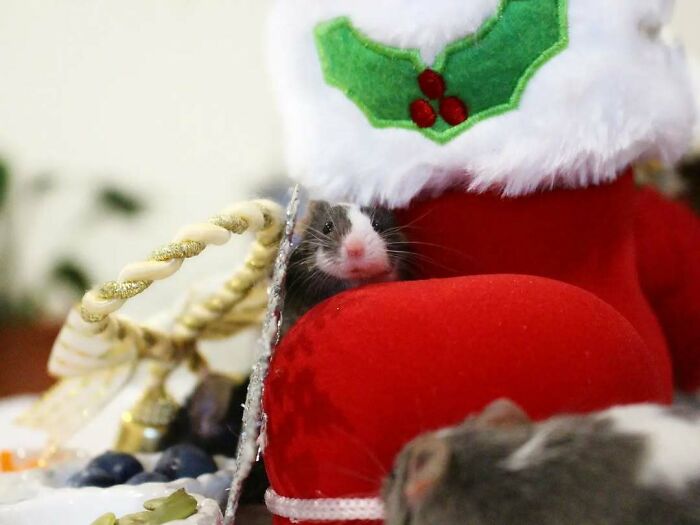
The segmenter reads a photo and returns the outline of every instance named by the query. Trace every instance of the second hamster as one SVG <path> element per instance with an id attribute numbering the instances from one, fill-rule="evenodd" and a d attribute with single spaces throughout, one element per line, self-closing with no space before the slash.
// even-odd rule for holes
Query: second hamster
<path id="1" fill-rule="evenodd" d="M 582 416 L 564 416 L 534 424 L 518 406 L 508 401 L 497 401 L 480 415 L 469 419 L 461 426 L 424 435 L 408 445 L 398 457 L 395 470 L 385 484 L 386 525 L 683 525 L 700 524 L 700 413 L 691 410 L 648 405 L 633 405 Z"/>

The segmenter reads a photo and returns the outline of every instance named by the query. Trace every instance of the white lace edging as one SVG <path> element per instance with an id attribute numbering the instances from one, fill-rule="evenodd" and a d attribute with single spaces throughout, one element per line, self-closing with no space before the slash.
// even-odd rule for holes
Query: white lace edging
<path id="1" fill-rule="evenodd" d="M 265 502 L 268 509 L 274 515 L 296 521 L 329 521 L 382 520 L 384 516 L 384 507 L 382 501 L 378 498 L 339 498 L 317 499 L 301 499 L 284 497 L 279 495 L 269 487 L 265 495 Z"/>

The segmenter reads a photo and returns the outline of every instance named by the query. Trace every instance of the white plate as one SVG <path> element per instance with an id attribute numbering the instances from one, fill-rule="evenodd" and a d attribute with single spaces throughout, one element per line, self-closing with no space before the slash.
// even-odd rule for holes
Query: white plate
<path id="1" fill-rule="evenodd" d="M 10 472 L 0 472 L 0 505 L 14 503 L 31 498 L 51 488 L 65 486 L 68 478 L 71 474 L 81 469 L 89 460 L 88 454 L 78 451 L 64 451 L 56 463 L 44 468 L 34 468 Z M 35 458 L 41 455 L 41 450 L 23 449 L 15 449 L 15 458 Z"/>
<path id="2" fill-rule="evenodd" d="M 105 489 L 96 488 L 60 489 L 48 491 L 32 499 L 11 505 L 0 506 L 0 525 L 35 525 L 40 524 L 63 525 L 88 525 L 105 513 L 112 512 L 118 516 L 143 511 L 143 503 L 149 499 L 168 496 L 174 489 L 166 484 L 149 483 L 138 486 L 129 486 L 123 485 Z M 198 502 L 198 512 L 185 520 L 172 521 L 170 525 L 223 525 L 223 518 L 217 502 L 194 494 Z"/>
<path id="3" fill-rule="evenodd" d="M 0 510 L 5 505 L 12 505 L 47 494 L 57 492 L 59 495 L 65 491 L 92 491 L 94 487 L 76 488 L 69 488 L 65 487 L 67 479 L 80 470 L 91 460 L 84 455 L 76 452 L 76 459 L 60 463 L 52 467 L 41 469 L 35 469 L 12 473 L 0 473 Z M 184 488 L 190 493 L 199 495 L 217 501 L 222 507 L 225 503 L 227 498 L 227 492 L 232 480 L 231 472 L 235 464 L 235 460 L 222 456 L 217 456 L 214 458 L 220 471 L 214 473 L 204 474 L 196 478 L 184 478 L 164 483 L 153 483 L 149 485 L 162 487 L 171 492 L 180 488 Z M 152 471 L 159 458 L 160 454 L 137 454 L 136 456 L 143 465 L 146 471 Z"/>

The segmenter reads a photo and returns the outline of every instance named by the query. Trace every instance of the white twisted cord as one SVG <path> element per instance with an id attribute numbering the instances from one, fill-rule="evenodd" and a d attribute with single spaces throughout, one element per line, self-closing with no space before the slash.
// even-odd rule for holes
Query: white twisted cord
<path id="1" fill-rule="evenodd" d="M 294 522 L 301 521 L 367 521 L 384 519 L 384 509 L 383 502 L 378 498 L 338 498 L 316 499 L 299 499 L 280 496 L 271 488 L 266 491 L 265 502 L 268 509 L 272 514 L 289 519 Z"/>
<path id="2" fill-rule="evenodd" d="M 236 316 L 235 309 L 251 295 L 260 284 L 267 280 L 278 252 L 280 235 L 283 228 L 281 210 L 277 204 L 267 201 L 256 201 L 254 202 L 278 209 L 278 213 L 270 216 L 269 224 L 256 225 L 260 229 L 244 263 L 222 287 L 203 301 L 193 304 L 176 320 L 173 335 L 178 338 L 195 338 L 204 336 L 208 333 L 224 333 L 225 320 L 230 316 Z M 226 213 L 234 216 L 246 211 L 241 204 L 228 209 Z"/>
<path id="3" fill-rule="evenodd" d="M 267 279 L 278 247 L 281 232 L 282 210 L 278 204 L 265 199 L 233 205 L 207 223 L 191 225 L 180 230 L 171 243 L 156 251 L 149 260 L 128 264 L 121 270 L 118 280 L 86 292 L 80 308 L 72 311 L 56 341 L 49 362 L 49 372 L 56 377 L 75 377 L 134 360 L 139 356 L 151 357 L 165 361 L 177 360 L 190 350 L 192 342 L 210 325 L 229 315 L 234 308 L 246 298 L 254 287 Z M 128 299 L 144 291 L 152 282 L 169 277 L 181 267 L 185 259 L 199 255 L 208 245 L 220 245 L 226 243 L 234 233 L 239 234 L 247 231 L 256 233 L 255 241 L 243 267 L 239 270 L 221 291 L 209 298 L 206 303 L 195 305 L 178 320 L 172 334 L 161 332 L 114 314 Z"/>
<path id="4" fill-rule="evenodd" d="M 178 245 L 189 242 L 201 245 L 200 251 L 210 245 L 224 245 L 234 233 L 220 224 L 227 222 L 234 223 L 241 221 L 245 226 L 241 229 L 256 233 L 258 232 L 267 234 L 259 236 L 256 249 L 260 250 L 261 245 L 270 244 L 278 232 L 281 210 L 278 204 L 265 200 L 245 202 L 230 207 L 219 216 L 205 223 L 191 225 L 184 228 L 173 238 L 172 245 Z M 166 279 L 178 271 L 184 262 L 185 257 L 176 257 L 169 260 L 153 260 L 141 261 L 129 264 L 122 269 L 115 284 L 122 287 L 129 283 L 151 282 Z M 120 297 L 105 297 L 102 290 L 96 289 L 86 293 L 82 301 L 84 316 L 88 318 L 92 316 L 103 317 L 113 313 L 122 307 L 127 299 Z M 266 215 L 268 219 L 275 224 L 266 224 Z"/>
<path id="5" fill-rule="evenodd" d="M 196 340 L 211 327 L 220 336 L 230 335 L 242 326 L 255 322 L 254 312 L 244 312 L 245 300 L 268 280 L 283 230 L 282 208 L 272 201 L 258 200 L 234 205 L 205 223 L 188 226 L 179 231 L 171 242 L 152 253 L 148 260 L 129 264 L 122 269 L 118 278 L 86 293 L 80 305 L 71 311 L 54 345 L 49 361 L 49 373 L 62 379 L 21 418 L 23 424 L 47 430 L 57 444 L 68 438 L 115 396 L 130 379 L 140 358 L 151 358 L 173 366 L 194 353 Z M 255 233 L 255 241 L 243 268 L 232 277 L 224 290 L 202 306 L 196 305 L 179 323 L 173 333 L 167 333 L 114 314 L 127 300 L 145 291 L 153 282 L 169 277 L 181 267 L 185 259 L 196 257 L 210 245 L 222 245 L 232 237 L 246 232 Z M 260 315 L 265 308 L 260 304 L 258 310 Z M 233 325 L 222 322 L 232 319 Z"/>

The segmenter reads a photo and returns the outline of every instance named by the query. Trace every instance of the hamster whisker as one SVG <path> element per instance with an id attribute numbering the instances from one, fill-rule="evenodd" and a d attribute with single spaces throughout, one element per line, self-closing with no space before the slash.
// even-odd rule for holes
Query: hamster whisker
<path id="1" fill-rule="evenodd" d="M 419 261 L 435 267 L 450 273 L 458 273 L 458 269 L 446 265 L 438 261 L 432 257 L 410 251 L 396 250 L 388 250 L 388 254 L 397 254 L 406 257 L 404 261 L 410 268 L 419 270 L 422 266 L 418 265 Z"/>
<path id="2" fill-rule="evenodd" d="M 421 215 L 420 216 L 415 218 L 411 221 L 410 222 L 400 226 L 402 232 L 403 231 L 407 229 L 408 229 L 412 226 L 417 222 L 421 221 L 423 219 L 431 213 L 432 213 L 432 210 L 430 210 L 425 212 Z"/>
<path id="3" fill-rule="evenodd" d="M 315 251 L 306 256 L 292 262 L 291 265 L 296 266 L 303 266 L 311 264 L 312 265 L 314 264 L 317 256 Z"/>
<path id="4" fill-rule="evenodd" d="M 323 233 L 323 232 L 310 226 L 308 226 L 306 231 L 314 235 L 311 237 L 318 240 L 329 241 L 331 240 L 329 238 L 328 240 L 328 235 Z"/>
<path id="5" fill-rule="evenodd" d="M 321 232 L 321 231 L 309 226 L 306 231 L 310 233 L 314 234 L 314 238 L 323 239 L 327 236 Z"/>
<path id="6" fill-rule="evenodd" d="M 378 468 L 378 472 L 384 477 L 388 475 L 389 472 L 377 455 L 367 444 L 360 441 L 358 437 L 353 435 L 348 430 L 341 430 L 340 433 L 344 434 L 346 438 L 353 442 L 354 446 L 360 451 Z"/>
<path id="7" fill-rule="evenodd" d="M 338 279 L 315 268 L 302 282 L 301 284 L 306 285 L 306 290 L 309 291 L 321 290 L 325 289 L 328 283 L 341 283 Z M 311 286 L 307 285 L 311 284 Z"/>
<path id="8" fill-rule="evenodd" d="M 400 226 L 396 226 L 389 228 L 386 229 L 381 232 L 383 234 L 390 234 L 399 233 L 403 231 L 406 227 L 402 225 L 398 225 Z"/>
<path id="9" fill-rule="evenodd" d="M 454 248 L 450 248 L 446 246 L 434 243 L 430 243 L 421 241 L 413 241 L 407 240 L 409 241 L 397 241 L 392 244 L 396 244 L 421 246 L 433 247 L 449 252 L 462 255 L 461 251 Z"/>
<path id="10" fill-rule="evenodd" d="M 301 288 L 305 288 L 308 290 L 313 289 L 314 285 L 316 287 L 327 282 L 328 275 L 314 268 L 311 272 L 302 279 L 294 283 L 290 290 L 294 291 Z M 312 287 L 308 287 L 309 283 L 313 285 Z"/>
<path id="11" fill-rule="evenodd" d="M 460 259 L 465 260 L 475 261 L 476 257 L 465 253 L 456 249 L 447 247 L 443 245 L 418 241 L 398 241 L 391 244 L 402 245 L 409 245 L 433 247 L 443 251 L 447 253 L 458 255 L 460 256 Z"/>
<path id="12" fill-rule="evenodd" d="M 377 478 L 370 475 L 363 474 L 357 471 L 352 470 L 344 468 L 334 468 L 329 465 L 328 470 L 333 472 L 338 475 L 351 477 L 355 479 L 368 482 L 374 484 L 377 482 Z"/>
<path id="13" fill-rule="evenodd" d="M 322 246 L 327 247 L 331 246 L 331 240 L 324 236 L 320 234 L 316 235 L 317 234 L 311 234 L 307 239 L 307 243 L 311 246 Z"/>

